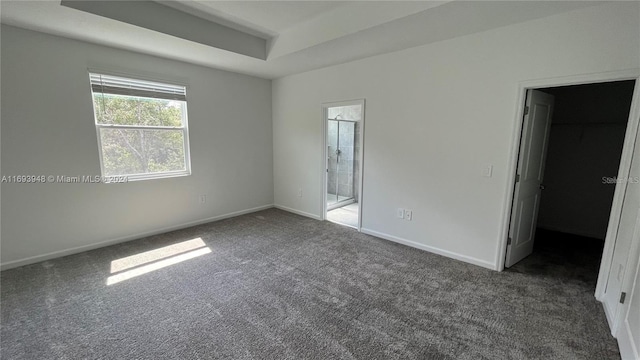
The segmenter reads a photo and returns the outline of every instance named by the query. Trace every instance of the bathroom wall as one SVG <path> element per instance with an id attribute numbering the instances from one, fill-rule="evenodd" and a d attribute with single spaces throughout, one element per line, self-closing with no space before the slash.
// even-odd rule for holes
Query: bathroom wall
<path id="1" fill-rule="evenodd" d="M 327 129 L 327 160 L 328 164 L 327 181 L 327 193 L 330 198 L 327 199 L 329 203 L 333 203 L 336 200 L 331 198 L 332 193 L 335 196 L 337 188 L 337 165 L 336 154 L 338 139 L 338 121 L 328 120 Z"/>
<path id="2" fill-rule="evenodd" d="M 355 127 L 354 142 L 355 140 L 353 159 L 353 170 L 354 174 L 353 179 L 354 184 L 353 189 L 353 195 L 356 201 L 356 202 L 360 202 L 359 197 L 360 191 L 359 187 L 361 182 L 360 181 L 360 154 L 362 150 L 362 147 L 360 142 L 361 122 L 355 123 Z"/>
<path id="3" fill-rule="evenodd" d="M 360 123 L 362 110 L 359 105 L 350 106 L 334 107 L 328 109 L 328 125 L 327 129 L 328 159 L 327 190 L 329 197 L 336 194 L 341 197 L 350 198 L 355 198 L 358 202 L 359 167 L 360 141 L 359 137 L 360 131 Z M 335 152 L 339 149 L 340 155 Z"/>

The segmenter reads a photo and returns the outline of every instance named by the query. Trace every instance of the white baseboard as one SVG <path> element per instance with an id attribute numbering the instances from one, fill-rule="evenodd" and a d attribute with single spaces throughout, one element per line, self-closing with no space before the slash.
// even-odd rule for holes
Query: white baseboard
<path id="1" fill-rule="evenodd" d="M 637 348 L 632 335 L 631 329 L 627 321 L 625 321 L 620 332 L 617 337 L 620 352 L 622 360 L 636 360 L 640 359 L 640 349 Z"/>
<path id="2" fill-rule="evenodd" d="M 311 218 L 317 220 L 323 220 L 322 218 L 314 214 L 309 213 L 291 208 L 284 206 L 275 204 L 273 207 L 289 212 L 303 216 Z"/>
<path id="3" fill-rule="evenodd" d="M 96 243 L 81 246 L 40 255 L 33 256 L 0 264 L 0 271 L 31 264 L 52 259 L 70 255 L 124 242 L 130 241 L 146 237 L 182 229 L 202 224 L 238 216 L 263 210 L 275 207 L 271 204 L 216 216 L 208 218 L 180 224 L 155 230 L 103 241 Z"/>
<path id="4" fill-rule="evenodd" d="M 609 328 L 610 330 L 611 328 L 611 333 L 614 337 L 616 336 L 614 332 L 615 326 L 614 328 L 615 322 L 615 309 L 613 309 L 613 310 L 609 308 L 609 302 L 604 302 L 606 301 L 598 300 L 601 302 Z"/>
<path id="5" fill-rule="evenodd" d="M 485 268 L 493 270 L 496 270 L 496 264 L 483 260 L 445 250 L 398 237 L 369 229 L 361 228 L 361 232 L 370 235 L 405 245 L 447 257 L 465 262 Z"/>

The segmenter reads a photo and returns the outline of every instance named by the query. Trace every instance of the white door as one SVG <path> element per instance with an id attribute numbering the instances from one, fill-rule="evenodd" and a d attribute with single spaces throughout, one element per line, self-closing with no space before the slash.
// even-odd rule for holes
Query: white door
<path id="1" fill-rule="evenodd" d="M 636 327 L 640 326 L 640 311 L 635 304 L 640 303 L 640 289 L 633 290 L 633 282 L 640 257 L 640 169 L 640 132 L 638 132 L 634 151 L 631 162 L 631 167 L 626 188 L 611 263 L 605 287 L 605 291 L 601 300 L 611 327 L 615 331 L 623 331 L 619 334 L 632 335 L 633 343 L 640 344 L 640 329 Z M 628 306 L 631 307 L 630 318 L 625 318 L 625 313 Z M 628 326 L 634 326 L 633 330 L 627 332 L 623 330 Z M 624 302 L 622 298 L 622 292 L 626 293 Z"/>
<path id="2" fill-rule="evenodd" d="M 541 194 L 546 154 L 553 111 L 554 97 L 537 90 L 528 90 L 526 102 L 525 114 L 523 123 L 512 209 L 505 265 L 508 268 L 532 253 Z"/>
<path id="3" fill-rule="evenodd" d="M 640 359 L 640 260 L 640 214 L 638 214 L 633 238 L 631 248 L 627 262 L 627 267 L 630 271 L 626 271 L 625 279 L 629 279 L 623 285 L 619 302 L 623 302 L 619 305 L 623 317 L 618 329 L 616 336 L 620 347 L 621 359 L 628 360 Z M 616 290 L 611 291 L 617 294 Z"/>

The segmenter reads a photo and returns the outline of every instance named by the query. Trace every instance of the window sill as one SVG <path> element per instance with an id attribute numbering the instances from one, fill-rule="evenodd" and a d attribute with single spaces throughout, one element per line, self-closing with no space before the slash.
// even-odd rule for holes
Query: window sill
<path id="1" fill-rule="evenodd" d="M 141 174 L 119 175 L 112 175 L 102 177 L 105 179 L 104 183 L 112 184 L 132 182 L 136 181 L 151 180 L 163 179 L 179 177 L 190 176 L 192 172 L 188 171 L 179 171 L 175 172 L 167 172 L 159 173 Z"/>

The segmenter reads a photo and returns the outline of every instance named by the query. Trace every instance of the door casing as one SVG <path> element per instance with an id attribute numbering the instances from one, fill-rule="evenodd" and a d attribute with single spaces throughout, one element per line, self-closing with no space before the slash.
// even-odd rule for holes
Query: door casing
<path id="1" fill-rule="evenodd" d="M 516 119 L 513 131 L 509 162 L 505 201 L 504 205 L 500 231 L 499 244 L 496 251 L 496 270 L 500 271 L 504 270 L 508 239 L 516 171 L 517 171 L 518 151 L 520 146 L 527 90 L 554 87 L 628 80 L 635 80 L 635 85 L 618 173 L 617 178 L 629 178 L 633 154 L 636 143 L 636 138 L 640 121 L 640 69 L 632 69 L 630 70 L 534 80 L 520 82 L 517 86 L 518 95 L 515 112 Z M 618 182 L 615 187 L 614 197 L 609 220 L 596 288 L 595 296 L 598 301 L 602 301 L 605 291 L 606 284 L 612 264 L 613 254 L 621 216 L 624 197 L 627 187 L 627 182 Z M 618 327 L 619 317 L 615 316 L 610 322 L 611 331 L 614 337 Z"/>
<path id="2" fill-rule="evenodd" d="M 328 108 L 356 105 L 360 105 L 362 110 L 361 120 L 358 122 L 360 127 L 359 140 L 360 148 L 359 159 L 359 171 L 360 177 L 357 186 L 359 187 L 358 212 L 358 221 L 357 230 L 360 231 L 362 227 L 363 211 L 363 201 L 365 193 L 363 188 L 364 178 L 364 153 L 365 149 L 364 145 L 365 123 L 365 99 L 350 100 L 335 102 L 322 103 L 322 146 L 321 170 L 320 174 L 322 181 L 322 203 L 321 220 L 327 220 L 327 159 L 328 155 L 327 150 L 328 120 Z"/>

